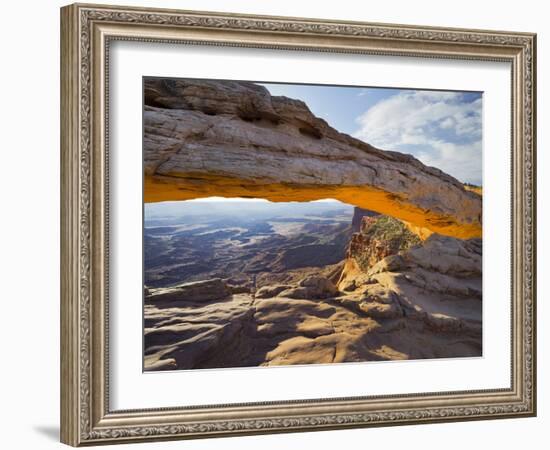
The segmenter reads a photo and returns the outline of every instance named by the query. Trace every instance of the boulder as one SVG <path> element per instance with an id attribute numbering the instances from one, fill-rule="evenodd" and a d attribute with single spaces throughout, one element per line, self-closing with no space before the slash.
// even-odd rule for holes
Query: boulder
<path id="1" fill-rule="evenodd" d="M 279 294 L 284 291 L 293 288 L 289 285 L 276 285 L 274 286 L 264 286 L 257 290 L 255 297 L 258 298 L 270 298 L 275 297 Z"/>
<path id="2" fill-rule="evenodd" d="M 398 304 L 393 303 L 391 304 L 387 304 L 375 302 L 366 302 L 360 304 L 359 307 L 363 313 L 370 317 L 377 319 L 394 319 L 403 316 L 401 309 Z"/>
<path id="3" fill-rule="evenodd" d="M 333 297 L 338 295 L 338 290 L 332 281 L 322 276 L 313 275 L 306 278 L 302 279 L 297 287 L 292 287 L 282 291 L 279 294 L 280 297 L 285 297 L 299 299 L 323 299 Z"/>
<path id="4" fill-rule="evenodd" d="M 441 332 L 457 332 L 461 330 L 464 326 L 462 321 L 458 318 L 445 315 L 445 314 L 434 313 L 432 314 L 427 314 L 423 315 L 423 319 L 426 326 L 433 330 Z"/>
<path id="5" fill-rule="evenodd" d="M 396 271 L 400 269 L 404 269 L 406 266 L 404 259 L 400 255 L 394 254 L 396 255 L 390 255 L 386 257 L 379 261 L 369 269 L 368 268 L 368 273 L 371 275 L 382 272 L 391 272 Z"/>
<path id="6" fill-rule="evenodd" d="M 468 240 L 455 239 L 444 236 L 434 234 L 425 241 L 424 246 L 419 246 L 408 251 L 403 256 L 407 263 L 420 266 L 428 271 L 454 275 L 462 278 L 476 276 L 481 277 L 482 269 L 482 248 L 478 239 Z"/>
<path id="7" fill-rule="evenodd" d="M 231 295 L 231 291 L 223 280 L 218 278 L 208 280 L 186 283 L 167 288 L 150 289 L 150 294 L 146 298 L 147 301 L 155 303 L 193 302 L 207 302 L 226 298 Z"/>
<path id="8" fill-rule="evenodd" d="M 301 280 L 299 283 L 300 287 L 305 287 L 320 295 L 326 294 L 331 295 L 337 295 L 338 290 L 334 284 L 328 279 L 322 276 L 312 275 Z"/>

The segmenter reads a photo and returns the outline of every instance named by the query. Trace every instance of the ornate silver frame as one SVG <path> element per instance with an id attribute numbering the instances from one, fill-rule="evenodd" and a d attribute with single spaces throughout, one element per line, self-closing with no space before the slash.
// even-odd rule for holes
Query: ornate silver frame
<path id="1" fill-rule="evenodd" d="M 61 441 L 74 446 L 152 440 L 207 437 L 466 420 L 532 416 L 536 414 L 535 268 L 536 254 L 535 131 L 536 35 L 527 33 L 442 28 L 199 12 L 76 4 L 61 8 L 61 241 Z M 110 411 L 108 394 L 108 369 L 107 226 L 108 198 L 106 194 L 108 117 L 107 102 L 109 44 L 114 40 L 128 40 L 336 52 L 507 61 L 512 67 L 512 241 L 512 383 L 509 389 L 312 400 L 150 410 Z"/>

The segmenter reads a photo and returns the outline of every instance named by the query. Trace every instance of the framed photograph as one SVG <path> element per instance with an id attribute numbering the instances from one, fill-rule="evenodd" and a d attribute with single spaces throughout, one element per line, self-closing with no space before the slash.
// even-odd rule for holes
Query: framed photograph
<path id="1" fill-rule="evenodd" d="M 61 314 L 61 441 L 69 445 L 83 445 L 529 416 L 536 415 L 535 287 L 535 144 L 536 35 L 530 33 L 442 28 L 75 4 L 61 9 L 61 206 L 62 243 Z"/>

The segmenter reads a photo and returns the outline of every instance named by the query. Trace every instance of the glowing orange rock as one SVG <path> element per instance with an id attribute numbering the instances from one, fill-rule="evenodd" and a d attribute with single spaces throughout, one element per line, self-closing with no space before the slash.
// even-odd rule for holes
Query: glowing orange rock
<path id="1" fill-rule="evenodd" d="M 401 219 L 425 238 L 432 232 L 462 238 L 480 237 L 482 232 L 481 214 L 482 196 L 464 188 L 459 181 L 437 169 L 426 166 L 410 155 L 382 150 L 334 130 L 325 121 L 314 116 L 303 102 L 283 97 L 272 97 L 264 87 L 246 82 L 153 79 L 145 82 L 144 141 L 144 202 L 185 200 L 214 196 L 263 198 L 274 202 L 309 201 L 330 198 Z"/>

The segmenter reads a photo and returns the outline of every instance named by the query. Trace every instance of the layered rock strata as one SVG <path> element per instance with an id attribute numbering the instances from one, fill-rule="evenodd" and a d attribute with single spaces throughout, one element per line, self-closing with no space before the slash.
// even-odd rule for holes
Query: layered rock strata
<path id="1" fill-rule="evenodd" d="M 145 202 L 184 200 L 200 197 L 216 196 L 265 198 L 274 201 L 307 201 L 325 198 L 334 198 L 353 205 L 402 219 L 417 227 L 425 228 L 437 233 L 462 238 L 480 237 L 481 233 L 481 196 L 468 190 L 454 178 L 435 168 L 426 166 L 412 156 L 391 151 L 384 151 L 333 129 L 323 120 L 314 116 L 302 101 L 272 95 L 262 86 L 248 82 L 180 79 L 147 79 L 145 83 L 144 142 Z"/>
<path id="2" fill-rule="evenodd" d="M 163 302 L 158 301 L 172 289 L 150 289 L 145 293 L 145 370 L 157 370 L 323 363 L 476 356 L 482 356 L 481 322 L 482 300 L 481 265 L 482 248 L 480 239 L 462 240 L 434 234 L 422 242 L 394 219 L 378 216 L 363 218 L 361 228 L 351 242 L 342 272 L 337 284 L 320 275 L 309 275 L 296 283 L 263 286 L 256 292 L 225 293 L 236 291 L 221 280 L 212 280 L 202 284 L 202 297 L 201 301 L 176 294 Z M 180 286 L 175 291 L 184 292 L 189 288 Z"/>
<path id="3" fill-rule="evenodd" d="M 204 281 L 145 289 L 145 370 L 197 369 L 203 368 L 477 356 L 482 356 L 481 322 L 482 294 L 481 190 L 473 190 L 437 169 L 425 166 L 410 155 L 384 151 L 334 130 L 324 121 L 314 116 L 302 101 L 270 95 L 264 87 L 252 83 L 205 80 L 146 79 L 145 85 L 144 138 L 145 202 L 152 202 L 214 196 L 267 198 L 272 201 L 307 201 L 331 197 L 357 206 L 351 226 L 353 232 L 344 261 L 326 260 L 323 267 L 309 267 L 297 258 L 305 254 L 304 246 L 293 248 L 261 265 L 266 272 L 256 277 L 261 286 L 235 283 L 237 277 L 222 278 L 217 274 Z M 309 247 L 307 262 L 327 253 L 326 243 Z M 257 264 L 253 257 L 246 263 Z"/>

